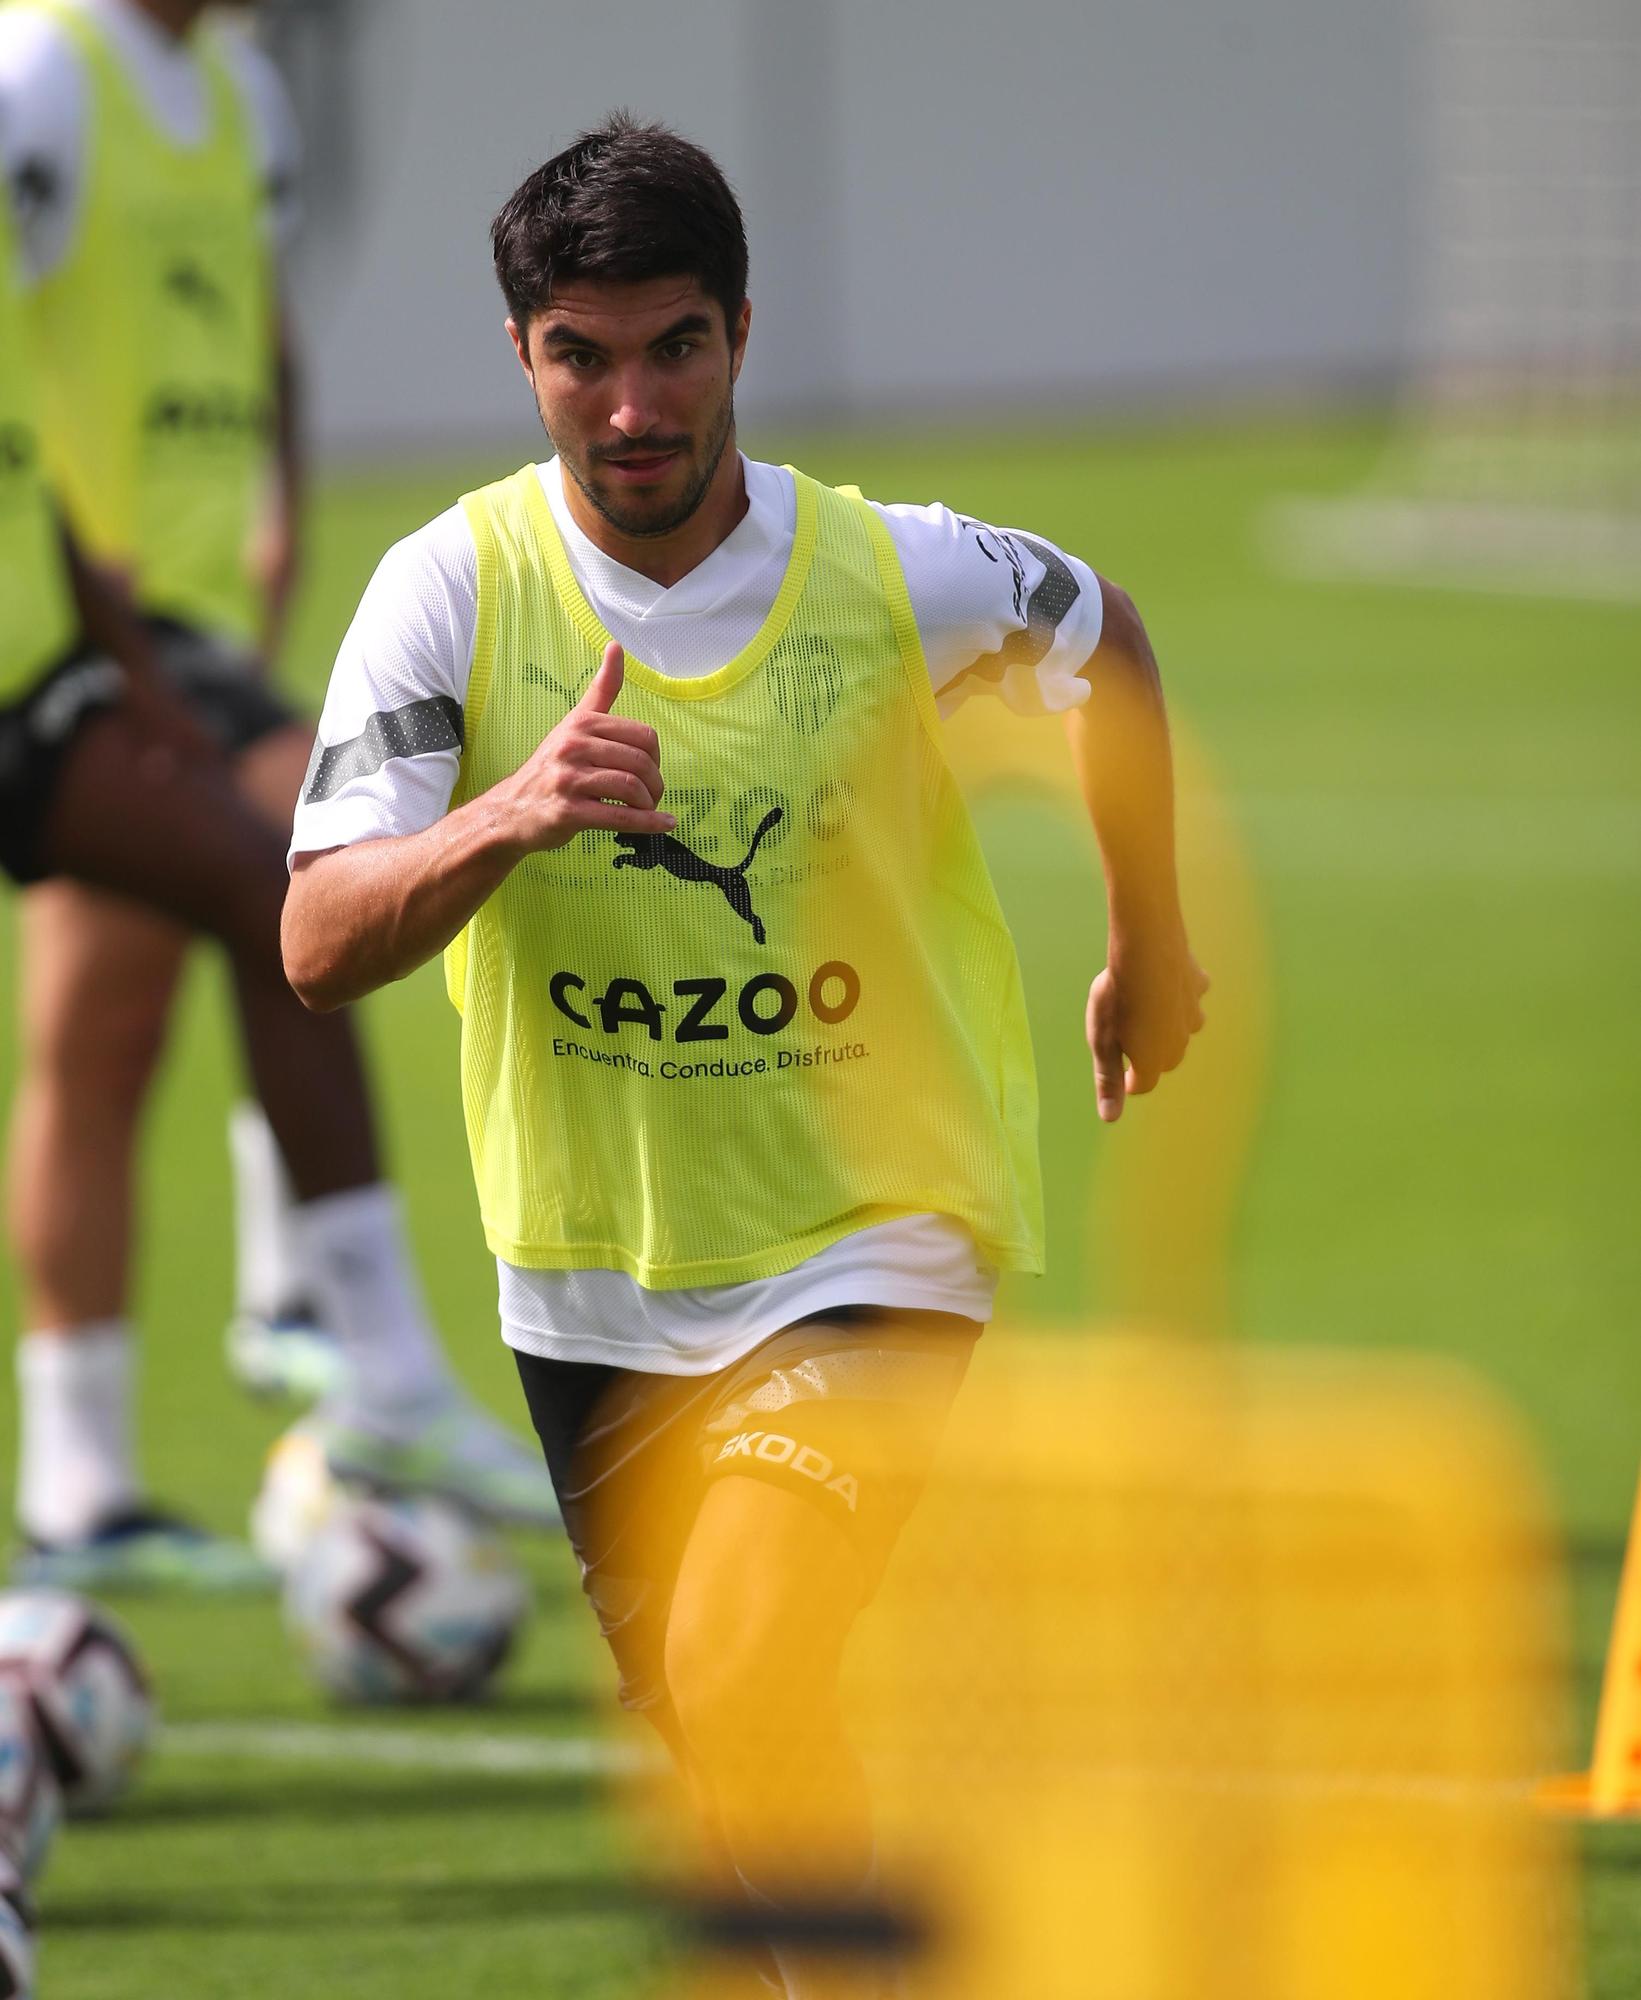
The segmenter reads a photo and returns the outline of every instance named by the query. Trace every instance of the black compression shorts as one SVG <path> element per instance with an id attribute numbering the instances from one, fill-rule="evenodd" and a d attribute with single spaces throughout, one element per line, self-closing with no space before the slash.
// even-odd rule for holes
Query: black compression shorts
<path id="1" fill-rule="evenodd" d="M 268 684 L 256 656 L 228 641 L 160 616 L 146 621 L 164 674 L 200 723 L 216 737 L 233 757 L 298 719 L 295 710 Z"/>
<path id="2" fill-rule="evenodd" d="M 718 1478 L 743 1475 L 778 1485 L 826 1512 L 846 1534 L 861 1562 L 868 1592 L 875 1590 L 903 1524 L 917 1500 L 981 1327 L 959 1316 L 844 1306 L 796 1322 L 720 1372 L 692 1378 L 514 1355 L 588 1595 L 619 1666 L 623 1704 L 642 1711 L 666 1700 L 662 1667 L 666 1626 L 678 1566 L 704 1488 Z"/>
<path id="3" fill-rule="evenodd" d="M 124 685 L 122 670 L 104 657 L 82 646 L 50 667 L 20 696 L 0 708 L 0 869 L 23 885 L 43 878 L 38 848 L 62 767 L 82 726 L 92 716 L 119 703 Z"/>
<path id="4" fill-rule="evenodd" d="M 82 725 L 94 714 L 118 703 L 124 683 L 119 667 L 83 644 L 45 671 L 24 693 L 0 708 L 0 870 L 22 885 L 37 882 L 47 874 L 40 852 L 45 826 L 64 762 Z M 295 711 L 267 686 L 251 657 L 214 638 L 165 618 L 147 620 L 161 669 L 201 723 L 235 757 L 296 719 Z"/>

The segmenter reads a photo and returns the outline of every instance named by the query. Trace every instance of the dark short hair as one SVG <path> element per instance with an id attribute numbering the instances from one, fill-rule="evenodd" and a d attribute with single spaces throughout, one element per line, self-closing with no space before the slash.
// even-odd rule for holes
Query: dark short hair
<path id="1" fill-rule="evenodd" d="M 693 277 L 721 305 L 730 326 L 746 297 L 748 254 L 741 210 L 721 169 L 704 150 L 660 124 L 640 122 L 619 110 L 540 167 L 519 186 L 493 220 L 491 238 L 496 273 L 511 315 L 521 328 L 549 304 L 556 286 L 579 277 L 632 283 L 674 275 Z"/>

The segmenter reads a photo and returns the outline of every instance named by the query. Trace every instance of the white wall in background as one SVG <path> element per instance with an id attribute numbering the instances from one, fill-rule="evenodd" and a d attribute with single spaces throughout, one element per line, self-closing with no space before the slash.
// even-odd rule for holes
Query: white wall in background
<path id="1" fill-rule="evenodd" d="M 344 133 L 338 100 L 313 102 L 311 228 L 295 274 L 321 442 L 332 449 L 427 449 L 529 439 L 534 419 L 502 332 L 486 237 L 490 214 L 523 173 L 616 103 L 665 119 L 715 151 L 743 196 L 752 243 L 756 339 L 742 390 L 748 412 L 881 415 L 989 401 L 1075 406 L 1124 394 L 1304 385 L 1395 368 L 1408 351 L 1413 276 L 1412 29 L 1402 0 L 1014 0 L 1007 7 L 966 0 L 614 0 L 593 9 L 517 0 L 355 0 Z"/>

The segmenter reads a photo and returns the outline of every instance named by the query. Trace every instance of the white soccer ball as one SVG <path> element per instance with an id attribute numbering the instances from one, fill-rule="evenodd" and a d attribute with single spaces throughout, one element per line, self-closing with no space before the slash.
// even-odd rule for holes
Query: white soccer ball
<path id="1" fill-rule="evenodd" d="M 21 1682 L 0 1680 L 0 1897 L 26 1886 L 39 1874 L 61 1815 L 61 1794 L 38 1731 L 31 1697 Z"/>
<path id="2" fill-rule="evenodd" d="M 250 1513 L 249 1529 L 251 1544 L 264 1561 L 282 1574 L 287 1574 L 346 1493 L 329 1469 L 321 1434 L 316 1427 L 302 1420 L 276 1438 L 267 1455 L 263 1479 Z"/>
<path id="3" fill-rule="evenodd" d="M 342 1700 L 360 1702 L 450 1701 L 471 1698 L 482 1692 L 507 1655 L 526 1610 L 525 1581 L 504 1546 L 455 1504 L 432 1496 L 366 1497 L 343 1493 L 288 1572 L 285 1595 L 286 1618 L 309 1669 L 328 1692 Z"/>
<path id="4" fill-rule="evenodd" d="M 70 1817 L 103 1811 L 127 1785 L 151 1738 L 154 1716 L 148 1683 L 128 1634 L 106 1609 L 72 1593 L 50 1590 L 0 1592 L 0 1680 L 22 1689 L 29 1698 L 39 1736 Z"/>

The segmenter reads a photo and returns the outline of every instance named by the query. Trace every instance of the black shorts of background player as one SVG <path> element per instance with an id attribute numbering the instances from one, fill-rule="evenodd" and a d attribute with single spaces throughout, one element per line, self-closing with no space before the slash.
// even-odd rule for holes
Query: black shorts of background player
<path id="1" fill-rule="evenodd" d="M 141 628 L 105 610 L 98 644 L 84 641 L 0 711 L 0 868 L 20 883 L 63 877 L 126 897 L 220 942 L 227 951 L 252 1079 L 276 1132 L 298 1200 L 315 1199 L 379 1180 L 376 1145 L 359 1053 L 345 1017 L 311 1015 L 290 991 L 279 958 L 279 924 L 286 883 L 283 841 L 239 796 L 213 734 L 170 687 Z M 238 727 L 255 727 L 255 717 L 242 708 Z"/>
<path id="2" fill-rule="evenodd" d="M 235 759 L 272 735 L 297 723 L 295 712 L 247 664 L 224 656 L 220 648 L 190 629 L 165 619 L 145 621 L 152 662 L 135 685 L 129 669 L 84 641 L 46 669 L 18 698 L 0 707 L 0 870 L 22 886 L 68 872 L 46 857 L 46 824 L 64 767 L 73 754 L 82 726 L 95 714 L 118 707 L 151 741 L 149 748 L 192 763 L 209 762 L 217 755 Z"/>

